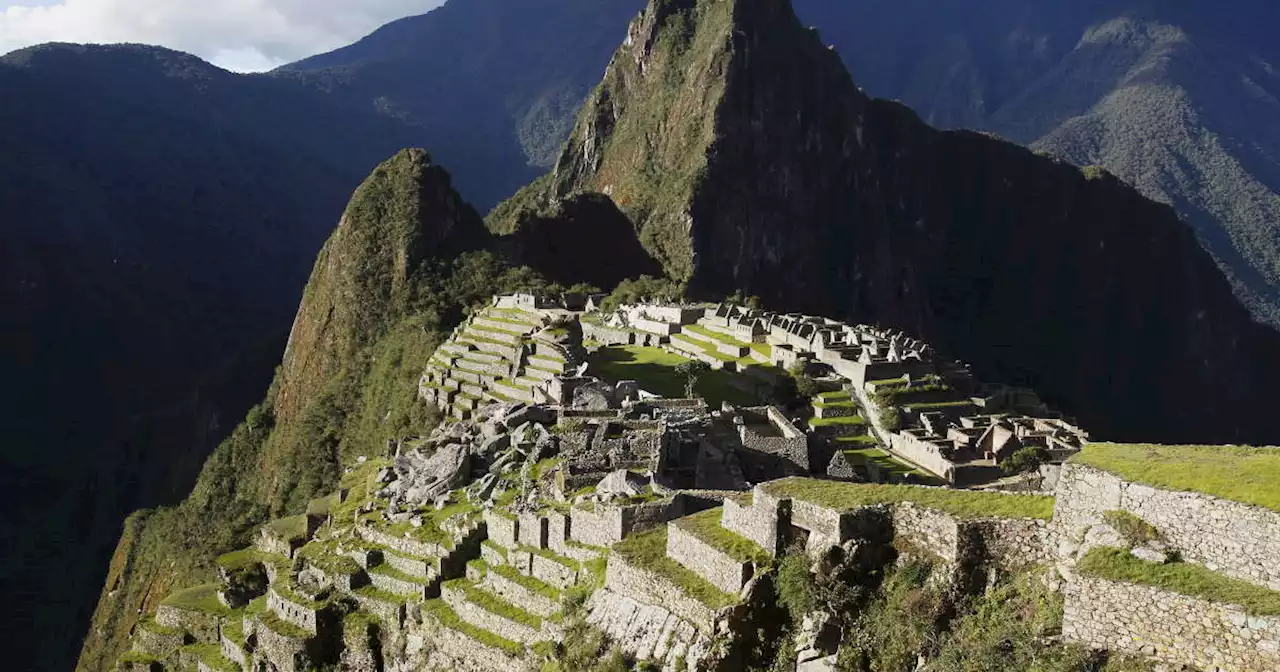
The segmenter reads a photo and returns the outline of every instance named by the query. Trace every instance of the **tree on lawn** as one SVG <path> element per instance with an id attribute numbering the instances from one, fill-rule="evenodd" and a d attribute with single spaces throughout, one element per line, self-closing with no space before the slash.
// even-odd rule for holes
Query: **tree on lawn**
<path id="1" fill-rule="evenodd" d="M 706 363 L 698 360 L 689 360 L 676 366 L 676 372 L 686 377 L 685 395 L 688 399 L 694 397 L 694 390 L 699 377 L 711 370 L 710 366 Z"/>

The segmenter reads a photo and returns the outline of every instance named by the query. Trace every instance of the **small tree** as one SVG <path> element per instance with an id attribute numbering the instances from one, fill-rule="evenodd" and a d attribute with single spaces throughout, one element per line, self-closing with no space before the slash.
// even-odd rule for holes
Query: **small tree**
<path id="1" fill-rule="evenodd" d="M 686 377 L 685 395 L 688 399 L 694 397 L 694 390 L 699 377 L 711 370 L 708 364 L 699 360 L 689 360 L 676 366 L 676 372 Z"/>
<path id="2" fill-rule="evenodd" d="M 795 381 L 796 393 L 801 399 L 809 399 L 818 394 L 819 390 L 818 384 L 812 377 L 807 374 L 805 362 L 798 362 L 787 371 Z"/>
<path id="3" fill-rule="evenodd" d="M 1047 450 L 1039 446 L 1027 446 L 1016 451 L 999 465 L 1004 474 L 1011 475 L 1025 473 L 1037 470 L 1048 458 Z"/>

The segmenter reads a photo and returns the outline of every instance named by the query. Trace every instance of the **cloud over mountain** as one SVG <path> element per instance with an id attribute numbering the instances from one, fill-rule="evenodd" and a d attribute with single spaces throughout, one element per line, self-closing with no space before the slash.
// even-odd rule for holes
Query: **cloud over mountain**
<path id="1" fill-rule="evenodd" d="M 442 0 L 10 0 L 0 5 L 0 54 L 23 47 L 51 41 L 96 43 L 137 42 L 155 44 L 190 52 L 228 69 L 240 71 L 264 70 L 352 42 L 392 19 L 433 10 Z"/>

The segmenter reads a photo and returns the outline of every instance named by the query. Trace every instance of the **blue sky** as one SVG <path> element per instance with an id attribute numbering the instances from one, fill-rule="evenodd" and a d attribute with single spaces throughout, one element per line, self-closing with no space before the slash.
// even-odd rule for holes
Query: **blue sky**
<path id="1" fill-rule="evenodd" d="M 260 71 L 353 42 L 390 20 L 426 12 L 441 4 L 442 0 L 0 0 L 0 53 L 49 41 L 96 43 L 135 42 L 160 45 L 193 53 L 222 67 L 238 71 Z"/>

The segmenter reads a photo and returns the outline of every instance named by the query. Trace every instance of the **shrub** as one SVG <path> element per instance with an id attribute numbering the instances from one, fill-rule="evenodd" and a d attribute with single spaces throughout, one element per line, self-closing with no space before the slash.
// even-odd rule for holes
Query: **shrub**
<path id="1" fill-rule="evenodd" d="M 1132 546 L 1138 546 L 1161 539 L 1161 535 L 1157 529 L 1138 516 L 1127 511 L 1119 510 L 1111 510 L 1103 513 L 1103 520 L 1113 528 Z"/>
<path id="2" fill-rule="evenodd" d="M 1000 464 L 1001 470 L 1008 475 L 1021 474 L 1037 470 L 1049 457 L 1047 452 L 1044 448 L 1037 446 L 1027 446 L 1016 451 Z"/>

